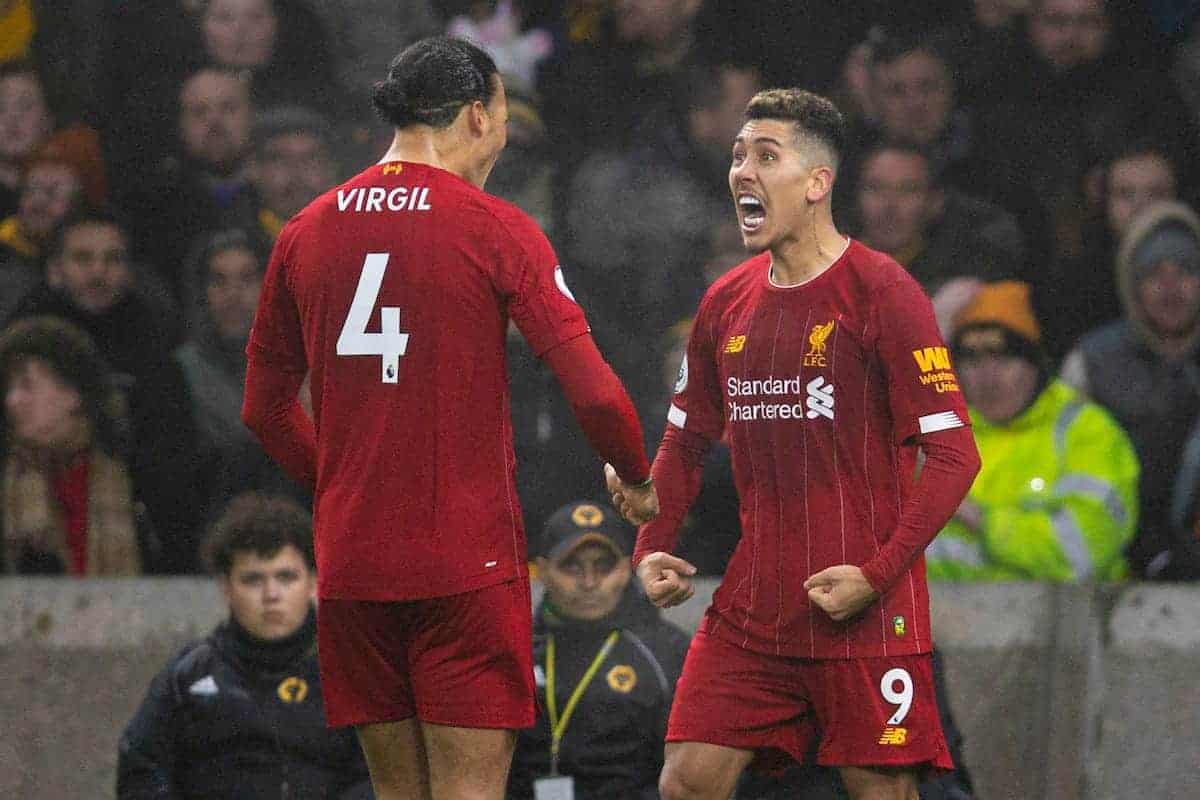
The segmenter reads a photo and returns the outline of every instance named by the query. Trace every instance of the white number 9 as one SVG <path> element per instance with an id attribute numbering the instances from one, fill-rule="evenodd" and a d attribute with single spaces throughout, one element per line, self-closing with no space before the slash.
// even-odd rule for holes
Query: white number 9
<path id="1" fill-rule="evenodd" d="M 895 704 L 899 707 L 886 724 L 893 725 L 899 724 L 907 715 L 911 707 L 913 699 L 913 683 L 909 672 L 901 668 L 894 668 L 885 673 L 881 681 L 880 688 L 883 698 L 889 703 Z M 901 686 L 901 691 L 895 692 L 895 686 L 898 682 Z"/>

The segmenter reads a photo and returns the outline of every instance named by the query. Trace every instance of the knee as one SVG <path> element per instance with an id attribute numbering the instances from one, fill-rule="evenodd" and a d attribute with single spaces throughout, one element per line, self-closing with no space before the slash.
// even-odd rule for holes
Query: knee
<path id="1" fill-rule="evenodd" d="M 707 796 L 704 787 L 706 783 L 701 775 L 668 762 L 661 774 L 659 782 L 659 792 L 662 800 L 704 800 Z"/>

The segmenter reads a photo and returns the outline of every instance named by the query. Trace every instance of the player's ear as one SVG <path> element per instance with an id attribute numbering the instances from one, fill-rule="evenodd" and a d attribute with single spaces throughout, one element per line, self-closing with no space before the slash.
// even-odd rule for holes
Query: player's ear
<path id="1" fill-rule="evenodd" d="M 486 131 L 490 121 L 488 111 L 485 105 L 479 100 L 475 100 L 467 107 L 466 111 L 471 132 L 476 136 L 482 136 Z"/>
<path id="2" fill-rule="evenodd" d="M 814 168 L 810 171 L 806 193 L 806 198 L 811 204 L 819 203 L 827 197 L 832 190 L 835 175 L 832 166 L 822 165 Z"/>

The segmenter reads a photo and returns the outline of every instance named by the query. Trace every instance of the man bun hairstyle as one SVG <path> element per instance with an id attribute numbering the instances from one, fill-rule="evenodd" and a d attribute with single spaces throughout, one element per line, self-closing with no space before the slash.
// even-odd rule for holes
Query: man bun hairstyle
<path id="1" fill-rule="evenodd" d="M 288 545 L 294 546 L 300 553 L 309 569 L 315 571 L 311 515 L 295 502 L 287 498 L 248 492 L 236 496 L 213 526 L 203 548 L 204 561 L 213 574 L 228 576 L 238 553 L 250 553 L 265 559 L 273 557 Z"/>
<path id="2" fill-rule="evenodd" d="M 846 125 L 844 117 L 833 102 L 817 94 L 798 88 L 764 90 L 758 93 L 748 102 L 744 115 L 746 120 L 764 119 L 790 121 L 797 128 L 797 144 L 802 148 L 811 144 L 817 144 L 829 149 L 835 166 L 844 151 L 846 139 Z"/>
<path id="3" fill-rule="evenodd" d="M 406 48 L 391 62 L 386 79 L 374 84 L 372 98 L 375 110 L 383 120 L 400 129 L 420 124 L 439 129 L 450 126 L 462 107 L 478 100 L 486 105 L 497 91 L 493 76 L 499 74 L 495 62 L 486 52 L 464 40 L 443 36 L 436 36 L 420 40 Z"/>

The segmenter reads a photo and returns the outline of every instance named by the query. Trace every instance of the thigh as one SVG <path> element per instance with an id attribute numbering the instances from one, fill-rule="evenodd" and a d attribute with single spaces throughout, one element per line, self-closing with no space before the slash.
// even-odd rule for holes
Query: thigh
<path id="1" fill-rule="evenodd" d="M 414 717 L 400 722 L 377 723 L 359 726 L 356 730 L 370 773 L 374 795 L 378 800 L 431 800 L 426 751 L 420 725 Z"/>
<path id="2" fill-rule="evenodd" d="M 810 662 L 806 669 L 811 671 L 809 684 L 821 734 L 818 762 L 822 765 L 844 767 L 913 767 L 921 769 L 953 770 L 953 766 L 941 727 L 933 683 L 930 654 L 914 655 Z"/>
<path id="3" fill-rule="evenodd" d="M 418 717 L 426 723 L 457 728 L 474 729 L 494 728 L 515 729 L 533 726 L 535 718 L 535 690 L 533 669 L 531 607 L 528 580 L 523 577 L 467 593 L 420 601 L 420 627 L 411 639 L 408 665 Z"/>
<path id="4" fill-rule="evenodd" d="M 503 800 L 516 739 L 515 731 L 504 729 L 473 729 L 424 723 L 422 727 L 428 760 L 431 793 L 434 800 Z"/>
<path id="5" fill-rule="evenodd" d="M 326 599 L 319 602 L 317 614 L 319 659 L 324 706 L 328 725 L 333 727 L 405 720 L 415 715 L 413 692 L 408 669 L 408 626 L 405 621 L 405 604 Z"/>
<path id="6" fill-rule="evenodd" d="M 729 798 L 735 789 L 740 775 L 753 760 L 755 755 L 753 751 L 702 742 L 684 741 L 680 742 L 668 742 L 665 747 L 665 761 L 660 785 L 666 797 L 695 797 Z"/>
<path id="7" fill-rule="evenodd" d="M 793 760 L 803 761 L 815 737 L 811 709 L 796 660 L 750 652 L 709 633 L 702 627 L 693 638 L 676 690 L 668 727 L 667 742 L 700 742 L 751 751 L 755 754 L 754 768 L 773 770 Z"/>
<path id="8" fill-rule="evenodd" d="M 854 767 L 843 767 L 839 769 L 849 800 L 919 800 L 915 770 L 910 767 L 882 768 Z"/>

